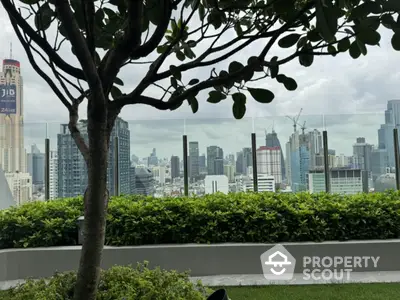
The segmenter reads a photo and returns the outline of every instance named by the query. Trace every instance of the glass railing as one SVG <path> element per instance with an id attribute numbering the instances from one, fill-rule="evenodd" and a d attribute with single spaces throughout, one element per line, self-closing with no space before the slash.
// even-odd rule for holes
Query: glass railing
<path id="1" fill-rule="evenodd" d="M 396 188 L 395 169 L 396 165 L 392 125 L 381 125 L 384 118 L 383 111 L 375 114 L 275 116 L 237 120 L 231 118 L 160 120 L 142 120 L 122 122 L 114 131 L 110 149 L 108 179 L 109 192 L 114 195 L 137 194 L 152 195 L 157 197 L 185 195 L 185 174 L 187 174 L 188 195 L 201 195 L 219 192 L 259 191 L 291 192 L 308 191 L 312 193 L 325 192 L 351 194 L 366 192 L 382 191 Z M 51 199 L 81 195 L 86 188 L 87 178 L 84 161 L 69 133 L 65 124 L 45 123 L 25 123 L 21 128 L 14 125 L 0 125 L 0 143 L 2 176 L 0 180 L 7 181 L 10 193 L 18 204 L 26 201 Z M 187 167 L 184 163 L 184 135 L 187 140 Z M 326 134 L 328 148 L 324 151 L 324 130 Z M 48 156 L 46 154 L 46 138 L 49 142 Z M 255 144 L 251 143 L 253 132 L 255 136 Z M 118 148 L 114 145 L 118 135 Z"/>

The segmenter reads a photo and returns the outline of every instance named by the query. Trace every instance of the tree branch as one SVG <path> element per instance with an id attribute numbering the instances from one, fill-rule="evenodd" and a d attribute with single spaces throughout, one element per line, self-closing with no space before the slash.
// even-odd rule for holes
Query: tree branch
<path id="1" fill-rule="evenodd" d="M 70 65 L 63 60 L 52 47 L 49 43 L 38 34 L 35 31 L 20 14 L 10 0 L 0 0 L 4 8 L 7 12 L 10 20 L 14 20 L 15 24 L 23 30 L 29 37 L 33 41 L 45 52 L 54 63 L 58 67 L 66 73 L 73 77 L 84 80 L 85 79 L 84 74 L 81 70 Z"/>
<path id="2" fill-rule="evenodd" d="M 135 49 L 140 45 L 141 41 L 142 25 L 143 1 L 139 0 L 126 1 L 127 5 L 127 16 L 125 32 L 122 38 L 115 48 L 109 50 L 100 63 L 99 70 L 100 78 L 102 82 L 105 96 L 107 95 L 111 89 L 114 80 L 123 64 L 128 60 L 133 49 Z M 169 2 L 168 0 L 163 2 Z"/>
<path id="3" fill-rule="evenodd" d="M 27 55 L 28 59 L 31 64 L 33 68 L 38 74 L 38 75 L 42 77 L 50 87 L 60 100 L 69 111 L 72 109 L 72 105 L 57 87 L 50 77 L 38 66 L 34 58 L 28 42 L 24 39 L 15 20 L 14 19 L 10 19 L 11 23 L 16 34 Z"/>
<path id="4" fill-rule="evenodd" d="M 70 131 L 71 136 L 75 142 L 79 150 L 83 156 L 86 163 L 88 162 L 89 158 L 89 148 L 81 134 L 79 130 L 77 125 L 79 117 L 78 114 L 78 104 L 74 104 L 70 111 L 69 118 L 69 122 L 68 127 Z"/>
<path id="5" fill-rule="evenodd" d="M 92 98 L 99 102 L 105 101 L 105 96 L 97 94 L 102 92 L 102 87 L 100 79 L 98 75 L 95 63 L 93 57 L 92 57 L 85 40 L 80 30 L 76 20 L 70 8 L 68 0 L 56 0 L 55 3 L 60 20 L 63 24 L 67 24 L 69 25 L 64 27 L 69 40 L 76 53 L 76 56 L 81 65 L 90 89 L 94 95 L 96 96 Z M 105 105 L 107 103 L 101 103 Z"/>
<path id="6" fill-rule="evenodd" d="M 82 5 L 82 9 L 84 17 L 85 26 L 86 34 L 86 40 L 89 50 L 90 53 L 93 59 L 95 56 L 95 50 L 96 52 L 95 43 L 94 23 L 95 19 L 95 8 L 94 1 L 92 0 L 81 0 Z"/>

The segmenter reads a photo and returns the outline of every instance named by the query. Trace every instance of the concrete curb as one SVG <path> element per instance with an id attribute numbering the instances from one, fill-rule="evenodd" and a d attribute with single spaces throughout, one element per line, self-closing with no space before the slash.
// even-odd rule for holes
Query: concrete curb
<path id="1" fill-rule="evenodd" d="M 102 267 L 106 269 L 114 265 L 134 265 L 138 262 L 149 261 L 150 267 L 159 266 L 164 269 L 173 269 L 181 272 L 190 270 L 190 275 L 195 277 L 216 276 L 224 277 L 235 276 L 263 276 L 263 270 L 260 255 L 274 247 L 273 244 L 186 244 L 182 245 L 158 245 L 127 247 L 105 247 L 103 254 L 103 260 Z M 313 243 L 284 243 L 283 245 L 297 261 L 294 271 L 295 274 L 302 274 L 304 268 L 302 264 L 305 256 L 333 257 L 337 256 L 344 257 L 380 257 L 377 266 L 370 265 L 361 267 L 352 267 L 352 273 L 379 272 L 400 272 L 400 261 L 397 256 L 400 251 L 400 240 L 381 240 Z M 0 250 L 0 282 L 10 282 L 21 279 L 50 277 L 56 272 L 77 270 L 79 261 L 81 246 L 69 246 L 66 247 L 32 248 L 24 249 L 10 249 Z M 326 269 L 334 270 L 333 266 Z"/>

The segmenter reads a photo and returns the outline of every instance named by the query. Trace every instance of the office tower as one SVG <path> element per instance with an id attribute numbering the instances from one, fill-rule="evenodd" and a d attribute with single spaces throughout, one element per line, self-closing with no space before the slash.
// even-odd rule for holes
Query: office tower
<path id="1" fill-rule="evenodd" d="M 286 178 L 286 170 L 284 156 L 280 141 L 277 134 L 273 128 L 271 133 L 267 133 L 266 131 L 265 144 L 265 146 L 270 148 L 274 148 L 279 147 L 280 150 L 281 148 L 281 172 L 282 180 Z"/>
<path id="2" fill-rule="evenodd" d="M 310 163 L 310 169 L 314 169 L 317 167 L 316 156 L 321 154 L 322 156 L 323 152 L 322 150 L 323 148 L 323 143 L 322 136 L 321 132 L 316 129 L 313 130 L 308 133 L 309 137 L 308 136 L 309 140 L 310 147 L 309 145 L 310 155 L 310 160 L 309 165 Z"/>
<path id="3" fill-rule="evenodd" d="M 215 167 L 215 163 L 214 161 L 219 158 L 223 159 L 223 149 L 217 146 L 210 146 L 208 147 L 207 148 L 207 174 L 210 175 L 217 175 L 216 172 Z"/>
<path id="4" fill-rule="evenodd" d="M 307 189 L 308 175 L 310 164 L 310 144 L 309 135 L 304 133 L 299 134 L 297 130 L 289 137 L 289 140 L 286 144 L 286 171 L 288 182 L 291 186 L 291 189 L 296 192 L 299 191 L 303 191 Z"/>
<path id="5" fill-rule="evenodd" d="M 180 177 L 180 164 L 179 157 L 177 156 L 171 156 L 171 179 L 178 178 Z"/>
<path id="6" fill-rule="evenodd" d="M 235 165 L 231 163 L 227 164 L 229 165 L 224 165 L 224 175 L 227 176 L 229 182 L 234 182 L 235 180 Z"/>
<path id="7" fill-rule="evenodd" d="M 153 176 L 151 170 L 146 167 L 142 166 L 136 166 L 134 171 L 135 175 L 135 193 L 147 196 L 153 196 L 155 192 L 155 184 Z"/>
<path id="8" fill-rule="evenodd" d="M 364 192 L 368 192 L 368 176 L 367 172 L 359 169 L 339 168 L 331 168 L 329 172 L 330 186 L 331 193 L 346 194 L 355 194 Z M 308 175 L 309 179 L 309 189 L 310 193 L 319 193 L 325 191 L 325 175 L 323 169 L 316 170 L 310 170 Z"/>
<path id="9" fill-rule="evenodd" d="M 354 144 L 353 145 L 353 152 L 354 164 L 355 164 L 354 168 L 363 170 L 369 172 L 371 172 L 371 165 L 372 145 L 371 145 L 367 143 L 366 142 L 364 137 L 360 137 L 356 139 L 356 143 Z"/>
<path id="10" fill-rule="evenodd" d="M 132 162 L 132 164 L 129 169 L 130 173 L 130 194 L 136 194 L 136 167 Z"/>
<path id="11" fill-rule="evenodd" d="M 42 154 L 36 145 L 37 144 L 35 144 L 31 146 L 31 153 L 28 153 L 27 158 L 27 168 L 28 172 L 32 177 L 32 183 L 34 187 L 34 191 L 36 189 L 43 189 L 44 187 L 45 173 L 45 156 L 43 152 Z"/>
<path id="12" fill-rule="evenodd" d="M 2 72 L 0 72 L 0 165 L 5 173 L 12 173 L 18 171 L 24 173 L 26 172 L 26 155 L 24 147 L 23 126 L 23 80 L 20 71 L 20 62 L 12 59 L 5 59 L 3 62 Z"/>
<path id="13" fill-rule="evenodd" d="M 257 174 L 264 174 L 269 175 L 274 177 L 274 181 L 278 184 L 282 183 L 282 163 L 281 159 L 282 155 L 282 152 L 279 146 L 273 147 L 263 146 L 256 150 L 257 160 Z"/>
<path id="14" fill-rule="evenodd" d="M 87 173 L 86 164 L 80 152 L 70 134 L 67 124 L 61 124 L 61 133 L 57 135 L 58 177 L 58 197 L 63 198 L 83 195 L 87 186 Z M 120 194 L 130 194 L 130 142 L 129 123 L 117 117 L 111 136 L 110 141 L 109 157 L 107 173 L 107 187 L 111 195 L 115 193 L 114 186 L 114 172 L 116 167 L 115 162 L 115 155 L 118 155 L 119 161 L 118 165 L 119 179 L 119 186 Z M 77 126 L 86 143 L 88 139 L 87 126 L 87 121 L 81 120 Z M 118 154 L 115 153 L 115 137 L 118 137 Z"/>
<path id="15" fill-rule="evenodd" d="M 386 149 L 388 158 L 387 159 L 390 167 L 395 167 L 394 145 L 393 140 L 393 129 L 396 128 L 400 131 L 400 100 L 389 100 L 387 104 L 387 108 L 385 111 L 385 123 L 380 125 L 382 126 L 378 130 L 378 149 Z"/>
<path id="16" fill-rule="evenodd" d="M 58 197 L 58 152 L 56 151 L 50 151 L 49 164 L 49 170 L 50 168 L 49 175 L 49 198 L 52 199 L 57 199 Z"/>
<path id="17" fill-rule="evenodd" d="M 118 161 L 119 191 L 120 195 L 126 195 L 130 193 L 130 167 L 131 163 L 130 158 L 130 136 L 129 123 L 125 121 L 120 118 L 117 118 L 110 136 L 110 150 L 108 154 L 109 158 L 108 168 L 107 172 L 108 178 L 108 183 L 110 195 L 115 195 L 115 187 L 114 182 L 115 170 L 117 167 L 115 164 L 116 157 L 117 155 Z M 118 153 L 115 152 L 115 146 L 116 136 L 118 139 Z"/>
<path id="18" fill-rule="evenodd" d="M 239 174 L 245 174 L 243 162 L 243 151 L 239 151 L 241 152 L 237 152 L 236 159 L 236 173 Z"/>
<path id="19" fill-rule="evenodd" d="M 156 153 L 156 148 L 153 148 L 152 152 L 148 158 L 148 166 L 158 166 L 158 159 Z"/>
<path id="20" fill-rule="evenodd" d="M 188 166 L 188 170 L 189 178 L 193 179 L 199 176 L 199 143 L 196 141 L 191 141 L 193 142 L 189 142 L 189 153 Z"/>
<path id="21" fill-rule="evenodd" d="M 138 165 L 139 163 L 139 157 L 135 156 L 137 155 L 132 154 L 131 157 L 131 163 L 134 165 Z"/>
<path id="22" fill-rule="evenodd" d="M 222 158 L 215 158 L 214 161 L 214 170 L 215 174 L 213 175 L 224 175 L 224 159 Z"/>
<path id="23" fill-rule="evenodd" d="M 247 148 L 243 148 L 242 153 L 243 151 L 243 173 L 246 174 L 248 173 L 248 168 L 251 167 L 252 167 L 252 149 L 249 147 L 245 147 Z"/>

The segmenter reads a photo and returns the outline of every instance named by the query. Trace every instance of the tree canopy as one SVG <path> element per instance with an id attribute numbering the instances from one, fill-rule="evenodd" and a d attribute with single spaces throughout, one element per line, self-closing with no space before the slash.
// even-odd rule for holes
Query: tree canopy
<path id="1" fill-rule="evenodd" d="M 298 87 L 295 79 L 280 72 L 280 66 L 295 59 L 304 67 L 312 66 L 315 55 L 335 55 L 346 51 L 354 58 L 367 54 L 367 47 L 379 45 L 381 37 L 378 30 L 381 25 L 393 31 L 392 43 L 394 50 L 400 50 L 400 1 L 394 0 L 269 0 L 265 1 L 239 0 L 143 0 L 139 1 L 109 0 L 94 1 L 78 0 L 21 0 L 20 8 L 10 0 L 1 0 L 5 9 L 34 69 L 42 76 L 73 115 L 80 102 L 98 87 L 102 89 L 110 109 L 117 112 L 124 106 L 130 104 L 146 104 L 161 110 L 173 110 L 179 108 L 186 100 L 195 114 L 199 105 L 199 91 L 208 90 L 207 102 L 214 103 L 231 99 L 233 114 L 236 118 L 242 118 L 246 110 L 246 101 L 250 97 L 261 103 L 270 103 L 274 98 L 273 91 L 254 87 L 254 82 L 268 78 L 275 80 L 291 91 Z M 147 73 L 133 90 L 123 94 L 118 87 L 124 84 L 118 77 L 119 71 L 141 61 L 156 51 L 158 55 L 149 65 Z M 76 66 L 64 60 L 58 52 L 64 43 L 69 42 L 81 66 Z M 232 61 L 232 57 L 257 41 L 263 41 L 263 48 L 254 48 L 254 56 L 246 57 L 245 61 Z M 36 61 L 39 53 L 53 71 L 53 79 L 43 71 Z M 191 78 L 189 71 L 206 67 L 210 75 L 206 78 Z M 275 44 L 292 52 L 288 56 L 271 55 L 270 51 Z M 153 87 L 159 88 L 162 93 L 159 98 L 149 97 L 146 92 Z M 46 33 L 57 25 L 58 32 L 54 41 L 50 41 Z M 181 63 L 167 66 L 166 59 L 174 55 Z M 230 61 L 227 69 L 220 68 L 218 62 Z M 222 39 L 227 32 L 236 33 L 230 40 Z M 71 89 L 76 90 L 80 96 L 74 97 Z M 28 20 L 31 15 L 34 20 L 34 27 Z M 206 45 L 203 51 L 199 51 L 199 45 Z M 71 82 L 71 78 L 78 80 L 77 84 Z M 96 73 L 100 82 L 96 82 Z"/>

